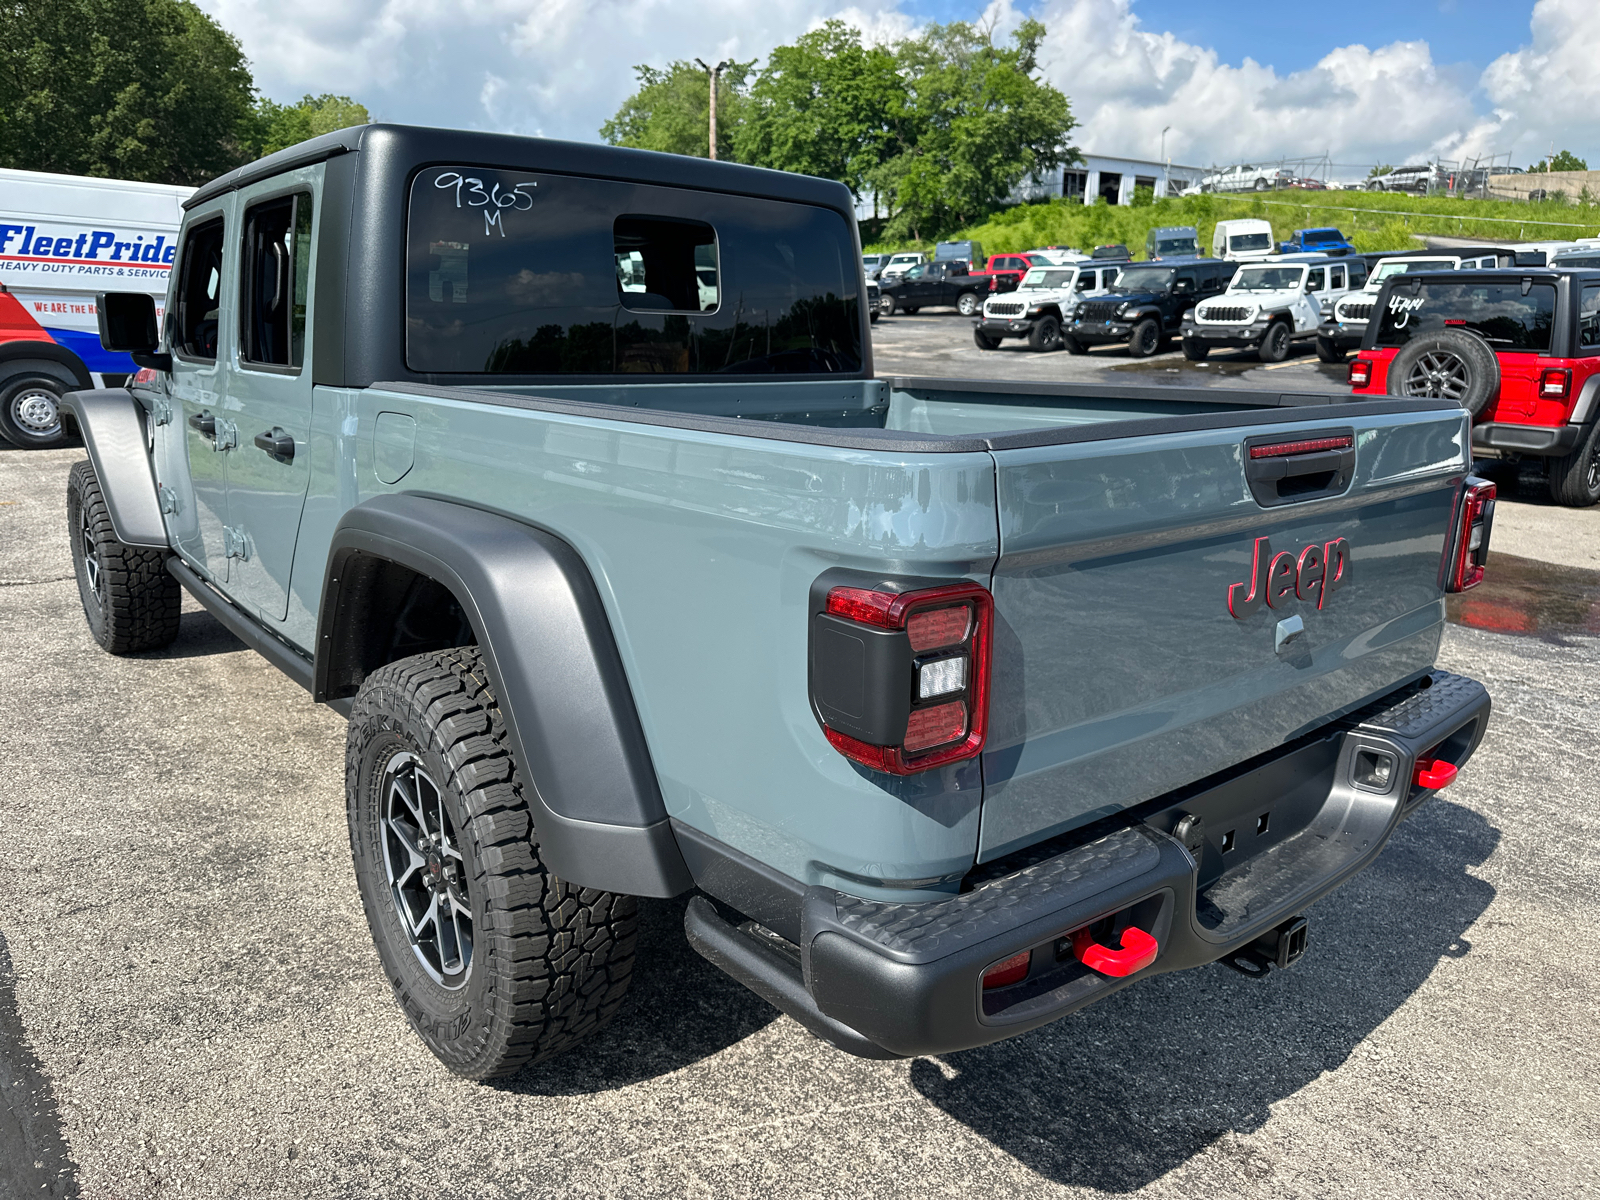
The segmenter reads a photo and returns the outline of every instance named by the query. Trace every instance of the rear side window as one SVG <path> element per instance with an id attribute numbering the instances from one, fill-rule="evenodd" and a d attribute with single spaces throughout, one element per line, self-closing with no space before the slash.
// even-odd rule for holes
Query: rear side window
<path id="1" fill-rule="evenodd" d="M 312 221 L 312 197 L 307 193 L 298 193 L 257 204 L 246 210 L 240 284 L 240 359 L 253 364 L 299 369 L 303 364 L 307 313 Z"/>
<path id="2" fill-rule="evenodd" d="M 1600 284 L 1587 284 L 1582 288 L 1579 318 L 1579 343 L 1581 348 L 1590 352 L 1600 349 Z"/>
<path id="3" fill-rule="evenodd" d="M 1346 270 L 1344 265 L 1329 267 L 1330 282 L 1329 286 L 1335 290 L 1340 290 L 1346 288 Z"/>
<path id="4" fill-rule="evenodd" d="M 220 218 L 194 227 L 186 236 L 181 261 L 175 308 L 176 327 L 174 349 L 182 357 L 213 362 L 217 356 L 220 311 L 221 277 L 224 246 L 224 222 Z"/>
<path id="5" fill-rule="evenodd" d="M 1496 282 L 1395 284 L 1383 311 L 1376 345 L 1403 346 L 1414 336 L 1455 328 L 1478 334 L 1496 350 L 1543 352 L 1549 350 L 1557 295 L 1553 283 L 1532 284 L 1524 295 L 1521 281 Z"/>
<path id="6" fill-rule="evenodd" d="M 420 171 L 411 185 L 407 228 L 406 359 L 412 371 L 435 373 L 734 375 L 852 373 L 862 369 L 859 274 L 851 230 L 840 213 L 807 205 L 536 172 L 437 166 Z"/>

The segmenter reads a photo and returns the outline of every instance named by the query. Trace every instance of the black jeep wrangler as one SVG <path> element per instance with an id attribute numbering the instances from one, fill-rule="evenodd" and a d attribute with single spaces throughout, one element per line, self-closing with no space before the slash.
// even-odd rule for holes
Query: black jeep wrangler
<path id="1" fill-rule="evenodd" d="M 1085 354 L 1090 346 L 1115 342 L 1127 343 L 1131 356 L 1147 357 L 1160 351 L 1178 330 L 1186 313 L 1200 300 L 1224 292 L 1239 263 L 1224 260 L 1193 259 L 1134 264 L 1123 270 L 1114 288 L 1104 296 L 1079 303 L 1069 330 L 1063 335 L 1063 344 L 1070 353 Z"/>

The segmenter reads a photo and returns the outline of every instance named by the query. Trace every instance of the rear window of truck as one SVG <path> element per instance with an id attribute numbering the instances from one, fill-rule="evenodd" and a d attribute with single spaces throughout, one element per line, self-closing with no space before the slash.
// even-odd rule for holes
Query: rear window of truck
<path id="1" fill-rule="evenodd" d="M 1477 334 L 1497 350 L 1544 352 L 1550 348 L 1557 294 L 1553 283 L 1535 283 L 1524 293 L 1522 281 L 1426 283 L 1395 286 L 1383 310 L 1376 345 L 1387 347 L 1403 346 L 1415 335 L 1435 333 L 1454 328 Z"/>
<path id="2" fill-rule="evenodd" d="M 807 205 L 544 173 L 448 166 L 419 171 L 410 188 L 407 231 L 406 354 L 408 367 L 418 372 L 557 375 L 614 374 L 815 374 L 860 372 L 862 355 L 855 245 L 848 224 L 837 212 Z"/>

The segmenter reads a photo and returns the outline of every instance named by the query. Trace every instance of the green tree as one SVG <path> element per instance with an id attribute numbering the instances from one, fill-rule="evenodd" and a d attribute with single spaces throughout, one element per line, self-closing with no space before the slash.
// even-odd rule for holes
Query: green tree
<path id="1" fill-rule="evenodd" d="M 892 201 L 893 215 L 884 232 L 889 238 L 910 236 L 919 240 L 979 219 L 1001 208 L 1022 181 L 1081 158 L 1067 139 L 1075 124 L 1066 95 L 1036 77 L 1038 49 L 1046 33 L 1043 24 L 1031 19 L 1023 21 L 1008 46 L 996 46 L 988 33 L 963 22 L 930 25 L 922 36 L 900 42 L 896 55 L 910 94 L 910 138 L 871 174 L 873 184 Z"/>
<path id="2" fill-rule="evenodd" d="M 0 4 L 0 165 L 26 169 L 196 185 L 238 164 L 241 157 L 238 131 L 251 112 L 253 81 L 237 41 L 188 0 L 11 0 Z"/>
<path id="3" fill-rule="evenodd" d="M 751 87 L 743 118 L 733 135 L 739 161 L 839 180 L 861 196 L 873 172 L 912 137 L 908 90 L 900 75 L 896 56 L 887 48 L 862 46 L 859 30 L 833 19 L 789 45 L 775 48 Z"/>
<path id="4" fill-rule="evenodd" d="M 1374 178 L 1392 173 L 1394 169 L 1391 164 L 1377 164 L 1372 167 L 1367 178 Z"/>
<path id="5" fill-rule="evenodd" d="M 1563 149 L 1550 158 L 1529 167 L 1529 171 L 1540 173 L 1555 171 L 1588 171 L 1586 160 L 1578 157 L 1568 150 Z"/>
<path id="6" fill-rule="evenodd" d="M 371 120 L 367 108 L 348 97 L 325 94 L 315 97 L 307 94 L 295 105 L 280 105 L 264 97 L 258 99 L 253 110 L 241 124 L 240 133 L 241 147 L 249 158 L 261 157 L 317 136 L 352 126 L 366 124 Z"/>
<path id="7" fill-rule="evenodd" d="M 635 66 L 640 87 L 599 130 L 602 137 L 608 144 L 702 157 L 709 156 L 709 80 L 706 72 L 694 63 L 678 59 L 663 70 L 644 65 Z M 744 114 L 746 82 L 755 64 L 751 62 L 734 63 L 720 74 L 718 90 L 718 158 L 735 159 L 735 132 Z"/>

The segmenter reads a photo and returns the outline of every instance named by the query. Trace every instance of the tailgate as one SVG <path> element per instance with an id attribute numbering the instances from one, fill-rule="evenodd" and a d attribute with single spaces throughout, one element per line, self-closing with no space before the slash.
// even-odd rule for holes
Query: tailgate
<path id="1" fill-rule="evenodd" d="M 1457 486 L 1467 467 L 1466 423 L 1460 410 L 1381 412 L 1401 406 L 1378 404 L 1283 410 L 1224 428 L 1193 428 L 1129 436 L 995 450 L 1002 552 L 992 580 L 997 615 L 990 733 L 984 757 L 985 790 L 979 857 L 984 860 L 1165 793 L 1271 749 L 1389 690 L 1433 665 L 1444 619 L 1440 565 Z M 1318 498 L 1314 473 L 1278 485 L 1246 479 L 1247 444 L 1259 446 L 1342 436 L 1351 434 L 1354 463 L 1342 462 L 1350 485 Z M 1257 551 L 1267 551 L 1262 568 L 1288 551 L 1268 589 L 1290 587 L 1272 606 L 1248 602 Z M 1318 605 L 1316 581 L 1318 557 L 1344 556 L 1345 575 Z M 1297 616 L 1304 631 L 1281 645 Z"/>

